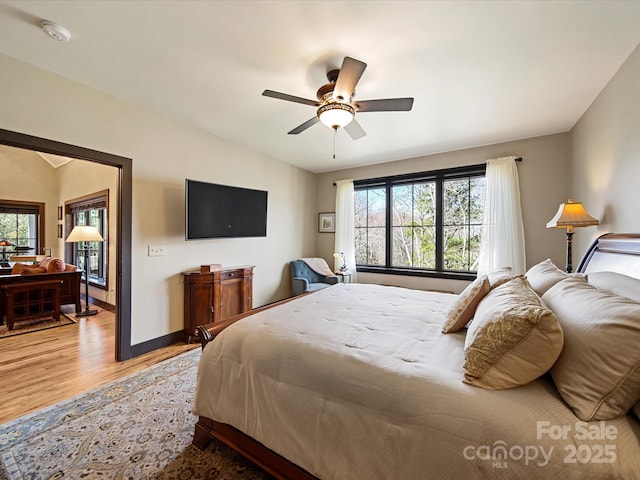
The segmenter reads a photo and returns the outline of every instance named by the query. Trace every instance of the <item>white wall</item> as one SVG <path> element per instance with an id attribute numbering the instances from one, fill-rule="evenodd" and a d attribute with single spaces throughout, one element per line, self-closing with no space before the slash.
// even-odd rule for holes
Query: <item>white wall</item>
<path id="1" fill-rule="evenodd" d="M 638 46 L 578 122 L 572 131 L 573 145 L 573 188 L 576 200 L 583 202 L 587 211 L 602 222 L 599 226 L 576 229 L 574 244 L 579 251 L 583 250 L 600 234 L 609 232 L 624 233 L 640 233 L 640 217 L 637 212 L 640 198 L 640 46 Z"/>
<path id="2" fill-rule="evenodd" d="M 518 164 L 518 168 L 525 235 L 527 267 L 550 257 L 557 265 L 563 266 L 565 262 L 565 237 L 562 230 L 546 229 L 546 223 L 556 212 L 559 204 L 570 195 L 571 181 L 570 175 L 571 147 L 570 135 L 565 133 L 515 141 L 385 163 L 325 173 L 317 176 L 317 212 L 335 212 L 335 188 L 331 183 L 344 179 L 362 179 L 441 169 L 482 163 L 489 159 L 513 155 L 523 157 L 524 161 Z M 421 289 L 430 289 L 460 292 L 468 282 L 420 277 L 414 277 L 372 274 L 358 274 L 358 282 L 382 283 Z M 334 233 L 317 233 L 317 253 L 332 264 L 332 253 L 334 249 Z"/>
<path id="3" fill-rule="evenodd" d="M 176 123 L 154 113 L 6 56 L 0 56 L 0 128 L 6 129 L 132 158 L 133 164 L 132 287 L 132 345 L 183 329 L 183 289 L 181 272 L 198 268 L 200 264 L 221 263 L 225 266 L 254 264 L 254 307 L 285 297 L 289 294 L 288 263 L 292 258 L 312 255 L 315 249 L 315 175 L 305 171 L 216 137 L 198 129 Z M 184 240 L 184 178 L 269 190 L 268 236 L 264 238 L 191 241 Z M 166 257 L 147 257 L 147 245 L 165 245 L 167 252 Z"/>

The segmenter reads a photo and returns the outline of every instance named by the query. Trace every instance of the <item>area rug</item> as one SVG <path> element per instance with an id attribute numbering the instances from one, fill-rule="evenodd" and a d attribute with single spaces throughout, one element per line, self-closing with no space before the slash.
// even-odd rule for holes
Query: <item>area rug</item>
<path id="1" fill-rule="evenodd" d="M 14 323 L 14 327 L 12 330 L 8 330 L 6 324 L 0 325 L 0 338 L 13 336 L 67 325 L 77 323 L 72 318 L 61 312 L 59 322 L 52 318 L 38 319 L 21 321 Z"/>
<path id="2" fill-rule="evenodd" d="M 23 479 L 195 479 L 266 480 L 272 478 L 226 446 L 214 440 L 204 452 L 191 445 L 193 430 L 197 418 L 191 412 L 200 349 L 195 349 L 109 384 L 68 400 L 0 426 L 0 449 L 3 469 L 0 468 L 0 479 L 16 480 Z"/>

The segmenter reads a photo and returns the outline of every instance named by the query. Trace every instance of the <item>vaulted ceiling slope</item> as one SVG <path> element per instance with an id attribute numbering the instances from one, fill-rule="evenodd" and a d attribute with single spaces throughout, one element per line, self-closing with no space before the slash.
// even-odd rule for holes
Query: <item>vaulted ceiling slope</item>
<path id="1" fill-rule="evenodd" d="M 640 2 L 615 0 L 595 1 L 246 1 L 135 0 L 119 1 L 21 0 L 0 2 L 0 52 L 26 62 L 314 172 L 321 172 L 570 130 L 640 41 Z M 261 96 L 266 88 L 314 100 L 316 90 L 327 81 L 326 72 L 339 66 L 346 55 L 369 64 L 357 86 L 356 99 L 415 97 L 412 112 L 357 113 L 357 120 L 368 135 L 354 142 L 343 130 L 336 135 L 336 156 L 333 160 L 333 131 L 320 123 L 296 136 L 286 133 L 315 115 L 315 108 Z M 73 34 L 69 44 L 49 40 L 39 27 L 41 20 L 55 21 Z"/>

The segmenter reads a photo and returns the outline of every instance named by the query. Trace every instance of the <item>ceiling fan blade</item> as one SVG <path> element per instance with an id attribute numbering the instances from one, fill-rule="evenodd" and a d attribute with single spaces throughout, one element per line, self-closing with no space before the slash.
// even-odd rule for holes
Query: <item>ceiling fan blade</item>
<path id="1" fill-rule="evenodd" d="M 358 60 L 349 57 L 345 57 L 342 64 L 336 83 L 333 94 L 333 98 L 337 100 L 342 100 L 349 101 L 352 96 L 358 82 L 367 66 L 367 64 Z"/>
<path id="2" fill-rule="evenodd" d="M 396 98 L 394 99 L 383 99 L 359 101 L 355 102 L 356 112 L 396 111 L 411 111 L 414 99 L 412 98 Z"/>
<path id="3" fill-rule="evenodd" d="M 302 132 L 319 122 L 319 118 L 315 115 L 314 117 L 288 132 L 288 134 L 298 134 Z"/>
<path id="4" fill-rule="evenodd" d="M 261 94 L 264 96 L 288 101 L 308 105 L 316 107 L 321 105 L 316 101 L 295 96 L 274 91 L 270 90 L 266 90 Z"/>
<path id="5" fill-rule="evenodd" d="M 350 136 L 353 140 L 357 140 L 363 137 L 367 134 L 366 133 L 358 122 L 354 118 L 350 123 L 345 126 L 344 129 Z"/>

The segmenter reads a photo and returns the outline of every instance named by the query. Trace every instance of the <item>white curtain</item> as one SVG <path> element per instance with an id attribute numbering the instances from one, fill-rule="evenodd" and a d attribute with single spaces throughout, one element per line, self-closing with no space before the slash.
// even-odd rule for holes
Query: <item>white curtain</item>
<path id="1" fill-rule="evenodd" d="M 522 274 L 526 273 L 524 231 L 521 211 L 518 175 L 515 157 L 506 157 L 487 161 L 484 215 L 478 266 L 478 274 L 485 273 L 499 267 L 510 266 L 515 274 Z"/>
<path id="2" fill-rule="evenodd" d="M 336 184 L 335 246 L 335 252 L 342 252 L 345 256 L 345 262 L 349 271 L 352 273 L 351 281 L 355 283 L 356 279 L 355 246 L 354 239 L 354 188 L 352 180 L 340 180 Z M 340 259 L 335 259 L 335 269 L 338 269 L 340 265 Z"/>

